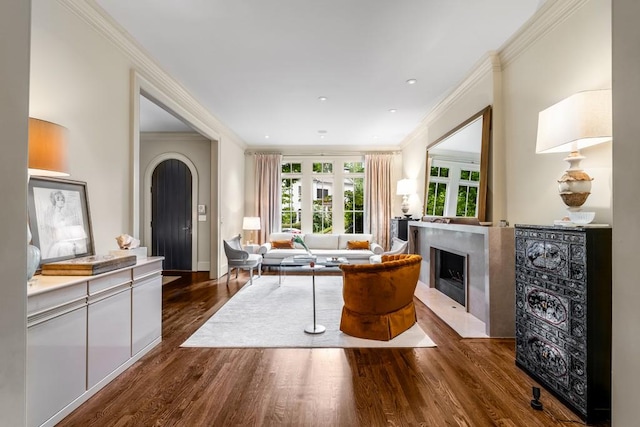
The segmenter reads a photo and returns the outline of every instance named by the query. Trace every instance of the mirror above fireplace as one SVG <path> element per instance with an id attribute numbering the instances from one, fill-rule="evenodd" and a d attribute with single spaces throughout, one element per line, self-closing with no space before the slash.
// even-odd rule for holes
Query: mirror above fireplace
<path id="1" fill-rule="evenodd" d="M 491 134 L 491 106 L 488 106 L 459 125 L 432 143 L 427 146 L 424 204 L 424 215 L 431 217 L 443 217 L 452 218 L 456 217 L 477 218 L 479 222 L 485 221 L 486 212 L 488 160 Z"/>

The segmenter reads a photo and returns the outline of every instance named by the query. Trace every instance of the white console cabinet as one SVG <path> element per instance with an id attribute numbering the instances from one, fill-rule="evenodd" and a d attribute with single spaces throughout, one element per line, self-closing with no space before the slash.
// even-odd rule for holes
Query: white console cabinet
<path id="1" fill-rule="evenodd" d="M 132 291 L 132 341 L 131 356 L 135 355 L 145 348 L 157 338 L 161 335 L 162 301 L 162 278 L 160 272 L 152 268 L 142 266 L 134 270 L 133 284 Z"/>
<path id="2" fill-rule="evenodd" d="M 162 257 L 153 257 L 139 261 L 136 265 L 94 276 L 37 276 L 37 283 L 28 288 L 27 377 L 27 426 L 53 426 L 145 354 L 161 341 L 161 325 Z"/>

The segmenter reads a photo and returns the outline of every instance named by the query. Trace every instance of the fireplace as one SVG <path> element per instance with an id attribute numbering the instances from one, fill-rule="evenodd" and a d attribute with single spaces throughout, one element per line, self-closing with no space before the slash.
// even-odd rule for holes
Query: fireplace
<path id="1" fill-rule="evenodd" d="M 441 249 L 433 248 L 435 252 L 434 255 L 434 272 L 435 288 L 466 308 L 466 290 L 467 286 L 466 273 L 466 256 L 447 251 Z"/>

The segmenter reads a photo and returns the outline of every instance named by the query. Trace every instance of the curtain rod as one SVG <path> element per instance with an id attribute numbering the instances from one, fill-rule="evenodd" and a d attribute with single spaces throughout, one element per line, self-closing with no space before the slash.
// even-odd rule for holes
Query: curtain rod
<path id="1" fill-rule="evenodd" d="M 401 154 L 401 151 L 384 151 L 378 152 L 360 151 L 348 152 L 344 151 L 336 152 L 308 153 L 298 153 L 300 154 L 292 153 L 271 152 L 251 151 L 245 151 L 245 155 L 266 154 L 279 154 L 285 157 L 322 157 L 329 156 L 333 157 L 362 156 L 369 154 Z"/>

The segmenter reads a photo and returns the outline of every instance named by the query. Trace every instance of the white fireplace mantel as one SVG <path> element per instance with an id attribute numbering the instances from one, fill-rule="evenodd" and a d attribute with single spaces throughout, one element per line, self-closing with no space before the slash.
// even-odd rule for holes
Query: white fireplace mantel
<path id="1" fill-rule="evenodd" d="M 466 311 L 485 324 L 486 334 L 490 337 L 513 337 L 515 325 L 514 314 L 515 310 L 514 231 L 513 227 L 490 227 L 460 224 L 452 224 L 411 221 L 409 225 L 409 233 L 410 247 L 423 258 L 421 267 L 420 280 L 430 287 L 434 287 L 432 276 L 432 265 L 435 249 L 448 251 L 465 256 L 467 260 L 467 298 Z"/>

